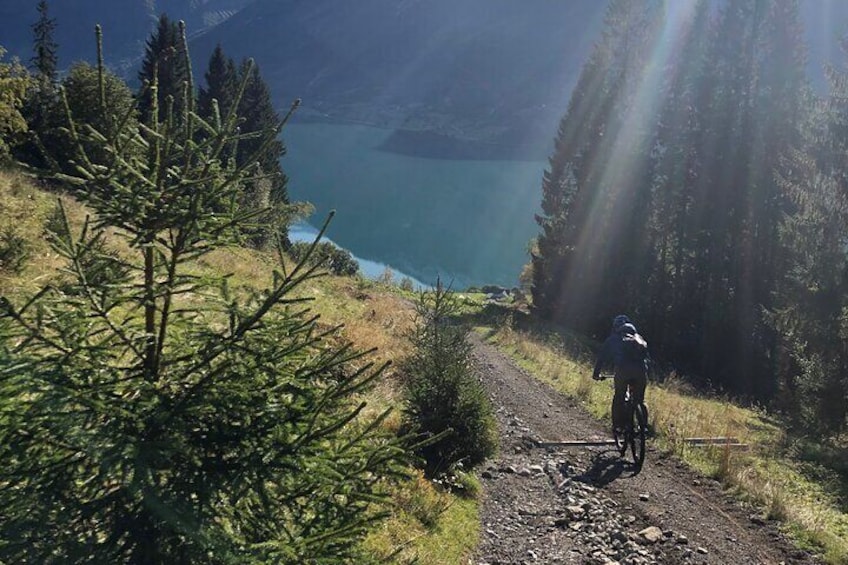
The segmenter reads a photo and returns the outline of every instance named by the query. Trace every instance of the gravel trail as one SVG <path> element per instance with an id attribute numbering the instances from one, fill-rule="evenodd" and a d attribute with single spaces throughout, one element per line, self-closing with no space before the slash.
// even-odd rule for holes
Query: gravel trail
<path id="1" fill-rule="evenodd" d="M 664 458 L 650 449 L 642 472 L 634 476 L 632 467 L 607 447 L 539 449 L 532 440 L 546 441 L 608 439 L 608 433 L 576 403 L 528 375 L 497 350 L 473 335 L 475 367 L 496 406 L 501 440 L 500 455 L 480 472 L 483 491 L 481 542 L 472 563 L 479 565 L 563 563 L 640 565 L 655 564 L 805 564 L 820 563 L 814 557 L 789 545 L 774 525 L 758 519 L 756 511 L 725 494 L 716 481 L 699 476 L 673 458 Z"/>

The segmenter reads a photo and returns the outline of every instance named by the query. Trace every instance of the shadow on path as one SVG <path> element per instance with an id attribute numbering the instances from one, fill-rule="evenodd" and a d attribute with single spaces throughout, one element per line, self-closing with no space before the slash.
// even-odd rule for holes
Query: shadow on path
<path id="1" fill-rule="evenodd" d="M 597 453 L 592 458 L 592 464 L 580 477 L 586 481 L 600 487 L 606 486 L 617 479 L 621 478 L 625 471 L 631 472 L 623 478 L 629 478 L 637 475 L 641 470 L 631 463 L 626 461 L 620 457 L 618 451 L 614 449 L 608 449 Z"/>

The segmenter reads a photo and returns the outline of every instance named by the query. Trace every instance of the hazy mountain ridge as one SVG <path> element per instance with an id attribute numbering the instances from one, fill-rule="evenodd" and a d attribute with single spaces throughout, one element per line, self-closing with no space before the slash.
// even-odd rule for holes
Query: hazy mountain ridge
<path id="1" fill-rule="evenodd" d="M 226 52 L 235 57 L 254 56 L 281 107 L 299 96 L 305 102 L 299 118 L 359 122 L 395 129 L 430 132 L 469 142 L 522 144 L 525 138 L 539 139 L 540 133 L 547 144 L 559 117 L 603 15 L 605 2 L 579 0 L 564 4 L 555 0 L 535 0 L 521 4 L 508 0 L 470 0 L 460 3 L 449 0 L 414 1 L 376 0 L 353 3 L 342 0 L 258 0 L 218 27 L 193 42 L 193 53 L 209 52 L 216 42 L 222 43 Z"/>
<path id="2" fill-rule="evenodd" d="M 59 46 L 59 68 L 66 69 L 74 62 L 81 60 L 93 61 L 95 57 L 94 25 L 100 23 L 104 30 L 105 56 L 108 64 L 127 77 L 133 77 L 138 60 L 143 53 L 145 42 L 161 13 L 166 13 L 174 20 L 186 20 L 189 33 L 194 36 L 204 32 L 233 16 L 253 0 L 122 0 L 105 2 L 101 0 L 55 0 L 48 3 L 50 16 L 57 22 L 55 38 Z M 30 27 L 37 19 L 36 2 L 32 0 L 4 0 L 0 5 L 0 45 L 26 63 L 31 57 L 32 32 Z"/>

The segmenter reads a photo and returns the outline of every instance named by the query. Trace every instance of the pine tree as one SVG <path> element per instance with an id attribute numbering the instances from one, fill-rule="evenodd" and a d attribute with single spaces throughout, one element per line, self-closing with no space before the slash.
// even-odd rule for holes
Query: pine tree
<path id="1" fill-rule="evenodd" d="M 712 85 L 704 108 L 706 125 L 700 150 L 704 171 L 696 185 L 691 217 L 695 237 L 693 250 L 697 258 L 693 274 L 700 281 L 689 288 L 689 302 L 684 306 L 696 320 L 697 347 L 689 353 L 698 362 L 697 371 L 717 383 L 746 394 L 769 395 L 774 379 L 769 363 L 771 344 L 760 314 L 763 307 L 768 308 L 775 287 L 781 251 L 777 248 L 777 226 L 785 208 L 776 179 L 781 157 L 787 155 L 798 142 L 797 128 L 805 86 L 803 48 L 796 2 L 763 0 L 747 3 L 727 3 L 720 14 L 705 82 Z"/>
<path id="2" fill-rule="evenodd" d="M 711 44 L 710 7 L 707 0 L 699 0 L 692 9 L 691 20 L 683 23 L 687 28 L 681 31 L 680 46 L 670 61 L 667 82 L 662 89 L 663 101 L 655 134 L 651 162 L 651 200 L 653 204 L 647 219 L 653 256 L 646 259 L 646 274 L 639 279 L 645 281 L 645 287 L 629 309 L 638 313 L 640 328 L 653 337 L 657 352 L 676 358 L 690 353 L 683 353 L 686 338 L 693 332 L 692 319 L 687 310 L 688 293 L 694 281 L 692 259 L 692 210 L 695 188 L 702 171 L 703 160 L 700 154 L 700 144 L 703 133 L 708 86 L 705 79 Z"/>
<path id="3" fill-rule="evenodd" d="M 659 337 L 653 341 L 684 370 L 739 392 L 767 397 L 774 389 L 774 335 L 762 319 L 762 308 L 768 309 L 786 257 L 776 233 L 781 217 L 789 209 L 776 180 L 782 160 L 799 142 L 797 123 L 802 120 L 807 87 L 797 1 L 758 0 L 725 3 L 712 23 L 709 2 L 692 3 L 690 28 L 676 29 L 678 50 L 659 67 L 654 55 L 662 27 L 661 2 L 611 2 L 603 34 L 581 74 L 560 128 L 543 186 L 542 213 L 537 219 L 542 229 L 533 258 L 534 308 L 540 315 L 590 333 L 605 331 L 610 315 L 622 310 L 636 315 L 646 332 Z"/>
<path id="4" fill-rule="evenodd" d="M 753 101 L 754 145 L 756 149 L 748 207 L 745 213 L 745 233 L 750 242 L 745 247 L 751 251 L 739 259 L 740 296 L 744 297 L 740 310 L 747 313 L 738 326 L 738 341 L 749 344 L 750 353 L 739 357 L 737 375 L 752 375 L 748 388 L 755 396 L 769 398 L 775 391 L 775 337 L 762 319 L 762 310 L 771 308 L 778 279 L 785 270 L 785 251 L 779 236 L 780 221 L 790 208 L 777 180 L 787 156 L 801 146 L 800 125 L 805 121 L 805 100 L 809 89 L 805 75 L 806 53 L 797 0 L 767 3 L 760 33 L 764 38 L 758 63 L 758 87 Z"/>
<path id="5" fill-rule="evenodd" d="M 471 346 L 468 340 L 469 330 L 457 321 L 458 301 L 438 280 L 435 289 L 421 293 L 417 304 L 418 324 L 409 337 L 415 351 L 402 365 L 405 376 L 405 426 L 432 440 L 419 450 L 425 462 L 425 473 L 431 477 L 454 471 L 459 464 L 469 470 L 494 454 L 497 445 L 496 426 L 491 405 L 481 384 L 471 370 L 470 358 Z"/>
<path id="6" fill-rule="evenodd" d="M 178 122 L 182 119 L 183 111 L 188 103 L 186 96 L 193 98 L 192 86 L 190 80 L 190 65 L 180 41 L 180 24 L 170 21 L 165 13 L 159 17 L 157 28 L 151 35 L 146 44 L 145 55 L 138 76 L 141 86 L 138 96 L 140 116 L 143 123 L 149 123 L 152 118 L 153 94 L 152 84 L 156 82 L 156 104 L 160 110 L 158 119 L 164 119 L 169 105 L 173 104 L 173 116 Z"/>
<path id="7" fill-rule="evenodd" d="M 272 231 L 260 227 L 250 234 L 250 242 L 257 247 L 263 247 L 278 236 L 287 241 L 286 232 L 291 213 L 286 188 L 287 179 L 282 170 L 280 160 L 285 153 L 285 145 L 278 139 L 264 146 L 256 133 L 269 125 L 277 122 L 281 119 L 273 107 L 269 90 L 255 65 L 244 61 L 238 71 L 233 60 L 225 56 L 220 43 L 213 52 L 205 76 L 207 85 L 200 89 L 198 97 L 198 114 L 211 123 L 217 119 L 225 120 L 232 111 L 241 116 L 239 127 L 242 135 L 234 155 L 225 154 L 228 158 L 233 157 L 238 166 L 248 165 L 246 159 L 257 159 L 259 170 L 255 178 L 247 183 L 241 196 L 242 205 L 255 210 L 268 210 L 265 224 L 276 226 Z M 240 83 L 246 84 L 237 107 L 233 107 Z M 217 117 L 214 109 L 217 102 Z"/>
<path id="8" fill-rule="evenodd" d="M 245 84 L 243 96 L 238 106 L 239 114 L 243 116 L 240 127 L 241 135 L 235 157 L 236 163 L 245 166 L 248 158 L 254 158 L 258 164 L 257 175 L 244 186 L 243 203 L 247 206 L 256 210 L 265 209 L 269 212 L 265 220 L 266 226 L 273 226 L 271 230 L 262 228 L 254 230 L 250 235 L 250 242 L 258 248 L 279 237 L 288 245 L 287 227 L 291 220 L 292 212 L 286 188 L 287 178 L 282 169 L 280 160 L 285 154 L 285 146 L 280 138 L 262 146 L 259 139 L 254 132 L 261 131 L 266 124 L 278 122 L 280 118 L 273 106 L 269 88 L 261 76 L 258 67 L 243 60 L 238 73 L 239 80 Z"/>
<path id="9" fill-rule="evenodd" d="M 39 17 L 38 21 L 32 25 L 34 40 L 33 48 L 35 53 L 31 61 L 38 77 L 48 83 L 55 83 L 56 79 L 58 58 L 57 52 L 58 48 L 53 36 L 56 28 L 56 20 L 49 17 L 47 0 L 40 0 L 37 6 Z"/>
<path id="10" fill-rule="evenodd" d="M 201 117 L 210 121 L 213 117 L 213 100 L 217 100 L 220 118 L 224 120 L 232 108 L 237 94 L 238 82 L 237 70 L 233 59 L 225 57 L 221 44 L 217 44 L 209 62 L 208 69 L 205 74 L 206 86 L 200 88 L 198 96 L 198 112 Z"/>
<path id="11" fill-rule="evenodd" d="M 238 109 L 244 119 L 241 126 L 242 132 L 246 134 L 261 130 L 265 124 L 278 122 L 280 118 L 274 108 L 269 88 L 261 75 L 257 65 L 249 66 L 243 61 L 239 73 L 240 80 L 246 81 L 246 88 Z M 262 172 L 270 178 L 271 184 L 269 196 L 271 204 L 284 204 L 289 202 L 286 188 L 287 178 L 280 167 L 280 160 L 285 154 L 285 144 L 278 139 L 259 151 L 259 161 Z M 239 144 L 237 162 L 244 163 L 246 156 L 259 150 L 259 139 L 246 139 Z"/>
<path id="12" fill-rule="evenodd" d="M 776 305 L 769 311 L 769 318 L 780 337 L 780 353 L 776 371 L 780 387 L 779 404 L 804 431 L 814 434 L 818 439 L 845 431 L 848 427 L 848 356 L 845 349 L 848 323 L 848 284 L 846 278 L 848 263 L 844 243 L 848 228 L 848 193 L 843 175 L 832 168 L 838 161 L 818 162 L 814 154 L 798 152 L 791 156 L 792 170 L 784 179 L 784 186 L 797 209 L 783 221 L 782 236 L 789 250 L 790 264 L 778 289 Z M 844 146 L 846 141 L 841 135 L 835 142 Z"/>
<path id="13" fill-rule="evenodd" d="M 34 55 L 31 62 L 36 73 L 35 78 L 27 93 L 22 110 L 30 132 L 30 139 L 15 149 L 15 157 L 24 162 L 40 166 L 46 165 L 43 155 L 43 150 L 38 147 L 49 144 L 49 139 L 59 125 L 58 114 L 58 100 L 56 95 L 57 45 L 53 37 L 56 26 L 55 19 L 49 18 L 47 0 L 41 0 L 37 6 L 39 18 L 32 26 Z"/>
<path id="14" fill-rule="evenodd" d="M 647 275 L 628 273 L 627 279 L 644 281 L 643 297 L 630 298 L 644 327 L 681 371 L 696 373 L 718 385 L 765 398 L 774 390 L 774 339 L 760 313 L 770 305 L 783 258 L 776 230 L 787 207 L 776 180 L 783 158 L 798 142 L 797 122 L 801 121 L 805 94 L 804 57 L 797 2 L 763 1 L 725 4 L 713 23 L 708 25 L 709 7 L 703 3 L 696 6 L 691 28 L 676 59 L 671 61 L 655 137 L 650 176 L 652 188 L 648 237 L 651 254 L 636 261 L 647 268 Z"/>
<path id="15" fill-rule="evenodd" d="M 241 167 L 221 157 L 222 148 L 239 142 L 235 123 L 208 125 L 187 105 L 181 127 L 173 127 L 173 108 L 160 109 L 154 80 L 148 127 L 135 129 L 78 127 L 71 118 L 69 130 L 81 155 L 79 174 L 58 176 L 72 185 L 94 216 L 74 226 L 62 211 L 51 239 L 56 253 L 66 260 L 66 274 L 26 300 L 0 299 L 0 536 L 0 561 L 7 563 L 318 563 L 359 562 L 357 552 L 370 525 L 381 518 L 386 481 L 399 474 L 406 459 L 400 440 L 381 426 L 383 417 L 365 417 L 360 394 L 380 375 L 349 345 L 343 347 L 335 329 L 319 328 L 315 318 L 297 306 L 305 301 L 297 287 L 318 274 L 302 262 L 287 272 L 283 264 L 266 289 L 229 288 L 227 276 L 196 276 L 197 259 L 238 241 L 244 225 L 255 221 L 255 212 L 237 207 L 241 183 L 255 175 L 255 156 Z M 280 124 L 265 124 L 257 133 L 260 151 L 278 138 Z M 84 156 L 90 143 L 115 157 L 102 166 Z M 122 253 L 111 249 L 107 233 L 120 233 Z M 102 61 L 99 106 L 106 109 Z"/>
<path id="16" fill-rule="evenodd" d="M 773 307 L 769 311 L 769 321 L 777 332 L 779 345 L 775 370 L 780 384 L 779 404 L 803 430 L 814 435 L 817 439 L 846 431 L 848 427 L 848 354 L 845 347 L 848 324 L 848 256 L 844 244 L 848 230 L 848 179 L 845 174 L 848 161 L 848 76 L 831 68 L 827 72 L 830 85 L 830 97 L 821 103 L 811 105 L 814 109 L 809 120 L 804 120 L 804 147 L 789 154 L 782 171 L 781 186 L 792 205 L 791 213 L 785 215 L 781 225 L 781 240 L 788 253 Z"/>

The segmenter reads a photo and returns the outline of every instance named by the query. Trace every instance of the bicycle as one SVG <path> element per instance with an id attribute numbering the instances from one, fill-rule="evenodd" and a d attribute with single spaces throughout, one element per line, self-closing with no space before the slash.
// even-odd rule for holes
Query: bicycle
<path id="1" fill-rule="evenodd" d="M 613 439 L 621 457 L 624 457 L 629 446 L 637 472 L 641 469 L 644 463 L 646 439 L 648 432 L 648 411 L 644 401 L 638 404 L 635 403 L 631 394 L 631 388 L 628 383 L 625 395 L 625 407 L 627 418 L 624 430 L 619 430 L 613 427 Z M 612 376 L 604 376 L 603 379 L 612 379 Z"/>

